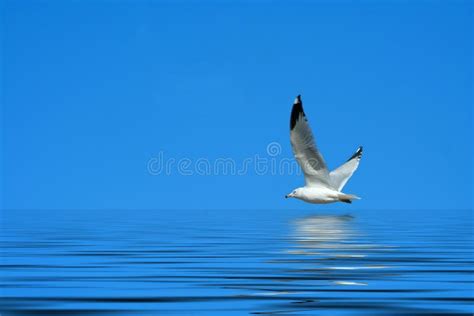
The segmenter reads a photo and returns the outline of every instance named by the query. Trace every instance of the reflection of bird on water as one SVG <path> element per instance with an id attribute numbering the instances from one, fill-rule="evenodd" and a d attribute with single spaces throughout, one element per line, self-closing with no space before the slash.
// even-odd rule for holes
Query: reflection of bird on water
<path id="1" fill-rule="evenodd" d="M 359 233 L 354 229 L 352 221 L 354 217 L 350 215 L 335 216 L 327 215 L 316 215 L 297 219 L 294 223 L 294 229 L 292 239 L 296 244 L 293 249 L 287 252 L 291 254 L 310 255 L 317 255 L 321 260 L 321 256 L 326 259 L 335 258 L 360 258 L 365 256 L 361 251 L 366 250 L 373 247 L 373 245 L 358 242 Z"/>
<path id="2" fill-rule="evenodd" d="M 354 217 L 347 215 L 341 216 L 317 215 L 298 219 L 294 223 L 294 227 L 292 238 L 294 244 L 293 248 L 287 253 L 300 256 L 305 256 L 305 259 L 299 260 L 300 263 L 310 263 L 312 267 L 300 271 L 308 271 L 319 272 L 323 271 L 331 273 L 332 283 L 340 285 L 367 285 L 363 282 L 354 282 L 368 277 L 362 272 L 368 269 L 378 269 L 385 268 L 382 266 L 368 265 L 364 258 L 374 249 L 380 249 L 384 246 L 363 242 L 362 234 L 353 227 Z M 344 271 L 352 270 L 351 275 L 347 275 Z M 355 270 L 359 271 L 356 275 Z"/>
<path id="3" fill-rule="evenodd" d="M 356 234 L 350 225 L 353 217 L 349 215 L 338 216 L 322 215 L 316 215 L 298 219 L 294 223 L 294 240 L 298 243 L 310 248 L 323 247 L 323 244 L 330 243 L 336 243 L 349 240 Z"/>

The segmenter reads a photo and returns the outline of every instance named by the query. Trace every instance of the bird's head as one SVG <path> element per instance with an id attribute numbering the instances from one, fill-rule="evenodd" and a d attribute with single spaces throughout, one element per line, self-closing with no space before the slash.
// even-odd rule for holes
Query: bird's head
<path id="1" fill-rule="evenodd" d="M 298 198 L 302 197 L 302 188 L 298 188 L 294 190 L 290 193 L 285 196 L 285 198 Z"/>

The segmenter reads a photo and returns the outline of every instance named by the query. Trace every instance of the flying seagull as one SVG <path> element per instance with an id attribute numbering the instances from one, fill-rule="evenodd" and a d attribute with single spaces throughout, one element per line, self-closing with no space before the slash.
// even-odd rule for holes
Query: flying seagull
<path id="1" fill-rule="evenodd" d="M 358 166 L 362 155 L 362 145 L 356 151 L 346 162 L 336 169 L 330 172 L 328 170 L 325 162 L 321 154 L 318 150 L 304 111 L 300 94 L 295 99 L 293 106 L 290 119 L 290 139 L 294 155 L 304 174 L 305 180 L 305 186 L 296 189 L 284 197 L 289 198 L 296 198 L 310 203 L 319 204 L 338 202 L 352 203 L 353 199 L 361 199 L 355 195 L 350 194 L 346 194 L 341 191 Z"/>

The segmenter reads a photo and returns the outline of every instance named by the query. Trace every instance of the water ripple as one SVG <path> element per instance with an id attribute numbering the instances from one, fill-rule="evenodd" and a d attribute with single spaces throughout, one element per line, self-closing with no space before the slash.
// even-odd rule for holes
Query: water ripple
<path id="1" fill-rule="evenodd" d="M 68 211 L 68 215 L 42 211 L 8 211 L 4 216 L 0 243 L 2 250 L 2 298 L 0 305 L 3 315 L 153 315 L 160 314 L 187 315 L 192 313 L 216 315 L 246 315 L 251 314 L 296 315 L 318 314 L 327 315 L 461 315 L 473 313 L 473 254 L 472 215 L 470 211 L 460 212 L 455 216 L 449 213 L 415 219 L 407 214 L 359 212 L 355 215 L 324 215 L 294 216 L 289 212 L 262 211 L 258 213 L 233 212 L 227 214 L 208 212 L 204 216 L 197 211 L 167 212 L 121 211 L 114 215 Z"/>

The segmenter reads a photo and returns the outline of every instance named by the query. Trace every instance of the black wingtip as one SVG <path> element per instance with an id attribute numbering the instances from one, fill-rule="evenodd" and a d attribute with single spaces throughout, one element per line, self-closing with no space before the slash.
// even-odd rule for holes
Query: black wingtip
<path id="1" fill-rule="evenodd" d="M 303 108 L 301 99 L 301 95 L 298 95 L 295 99 L 292 110 L 290 120 L 290 130 L 292 130 L 295 126 L 301 114 L 304 116 L 305 116 Z"/>
<path id="2" fill-rule="evenodd" d="M 359 146 L 355 153 L 346 161 L 349 161 L 355 158 L 360 159 L 362 156 L 363 150 L 363 146 Z"/>
<path id="3" fill-rule="evenodd" d="M 294 104 L 301 103 L 301 96 L 299 93 L 295 99 Z"/>

